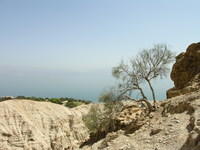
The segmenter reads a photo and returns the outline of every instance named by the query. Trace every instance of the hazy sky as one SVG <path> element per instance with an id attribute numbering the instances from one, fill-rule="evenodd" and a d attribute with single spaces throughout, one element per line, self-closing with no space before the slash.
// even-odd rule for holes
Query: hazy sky
<path id="1" fill-rule="evenodd" d="M 200 0 L 194 0 L 120 0 L 0 0 L 0 96 L 7 95 L 45 96 L 54 97 L 59 97 L 63 96 L 86 99 L 95 100 L 104 89 L 114 84 L 115 82 L 111 75 L 111 68 L 119 63 L 121 59 L 128 59 L 144 48 L 148 48 L 157 43 L 167 43 L 173 51 L 179 52 L 184 51 L 189 44 L 193 42 L 199 42 L 200 28 L 200 21 L 199 17 L 200 13 Z M 165 92 L 173 83 L 169 80 L 155 82 L 155 87 L 158 91 L 158 98 L 161 99 L 165 97 Z"/>

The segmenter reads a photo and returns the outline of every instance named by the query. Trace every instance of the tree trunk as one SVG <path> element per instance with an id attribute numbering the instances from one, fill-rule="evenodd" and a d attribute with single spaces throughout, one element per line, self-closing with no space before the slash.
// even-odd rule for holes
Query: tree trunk
<path id="1" fill-rule="evenodd" d="M 137 100 L 137 102 L 142 102 L 146 103 L 147 106 L 149 111 L 148 114 L 150 114 L 153 110 L 154 112 L 154 109 L 151 104 L 150 102 L 145 99 L 139 99 L 141 100 Z"/>
<path id="2" fill-rule="evenodd" d="M 145 99 L 141 99 L 137 100 L 130 98 L 132 97 L 126 96 L 128 99 L 133 100 L 137 102 L 142 102 L 146 103 L 146 105 L 149 111 L 148 114 L 150 114 L 153 110 L 154 112 L 154 109 L 152 105 L 149 101 Z"/>
<path id="3" fill-rule="evenodd" d="M 143 99 L 147 99 L 147 98 L 144 93 L 142 89 L 143 88 L 138 87 L 138 89 L 140 92 L 143 98 Z"/>
<path id="4" fill-rule="evenodd" d="M 156 102 L 155 94 L 154 90 L 151 84 L 150 80 L 146 79 L 147 82 L 151 90 L 154 103 L 154 107 Z"/>

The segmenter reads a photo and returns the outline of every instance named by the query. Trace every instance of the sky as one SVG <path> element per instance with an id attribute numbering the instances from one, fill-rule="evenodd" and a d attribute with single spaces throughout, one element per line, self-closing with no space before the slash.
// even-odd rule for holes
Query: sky
<path id="1" fill-rule="evenodd" d="M 168 45 L 170 49 L 178 54 L 186 49 L 188 45 L 194 42 L 199 42 L 200 28 L 199 10 L 200 0 L 151 0 L 153 1 L 144 0 L 71 0 L 0 0 L 0 96 L 15 96 L 19 95 L 45 97 L 71 97 L 96 101 L 101 93 L 109 87 L 116 84 L 117 81 L 113 78 L 111 73 L 112 67 L 116 66 L 122 59 L 127 60 L 135 55 L 144 48 L 150 48 L 155 44 L 160 43 L 164 43 Z M 164 99 L 166 90 L 172 87 L 173 83 L 169 78 L 155 81 L 153 85 L 157 92 L 157 99 Z"/>

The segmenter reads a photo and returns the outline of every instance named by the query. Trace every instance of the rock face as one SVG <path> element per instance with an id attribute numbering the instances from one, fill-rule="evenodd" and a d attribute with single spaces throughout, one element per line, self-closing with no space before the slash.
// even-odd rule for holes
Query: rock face
<path id="1" fill-rule="evenodd" d="M 129 106 L 125 105 L 121 112 L 116 115 L 115 121 L 117 121 L 119 126 L 123 128 L 126 132 L 133 132 L 138 129 L 144 124 L 146 120 L 144 119 L 147 115 L 147 113 L 146 113 L 144 108 L 138 106 L 140 105 L 136 104 L 138 103 L 130 102 L 130 104 L 132 103 L 132 105 Z"/>
<path id="2" fill-rule="evenodd" d="M 167 113 L 172 115 L 177 114 L 181 115 L 180 119 L 185 113 L 185 116 L 189 115 L 189 119 L 186 121 L 188 122 L 186 128 L 188 132 L 186 133 L 185 137 L 188 137 L 184 140 L 185 142 L 181 147 L 179 150 L 199 150 L 200 148 L 200 92 L 198 91 L 199 92 L 195 92 L 183 95 L 183 96 L 173 98 L 163 103 L 164 105 L 163 114 Z"/>
<path id="3" fill-rule="evenodd" d="M 11 100 L 0 102 L 0 150 L 200 150 L 200 91 L 195 91 L 195 92 L 171 98 L 161 102 L 157 102 L 158 108 L 155 112 L 151 112 L 148 116 L 142 117 L 144 112 L 135 105 L 127 105 L 121 112 L 118 117 L 119 121 L 123 124 L 136 128 L 130 132 L 124 128 L 114 132 L 108 133 L 106 137 L 90 145 L 85 145 L 79 149 L 80 145 L 89 139 L 88 129 L 83 125 L 82 116 L 87 113 L 91 106 L 92 105 L 85 105 L 70 109 L 60 105 L 46 102 L 39 102 L 27 100 Z M 137 124 L 142 121 L 142 124 Z"/>
<path id="4" fill-rule="evenodd" d="M 187 49 L 185 53 L 183 53 L 179 54 L 176 58 L 176 62 L 173 66 L 173 68 L 171 74 L 171 78 L 174 82 L 175 87 L 167 91 L 167 97 L 169 98 L 183 94 L 185 94 L 196 90 L 199 89 L 200 85 L 200 43 L 192 43 Z"/>
<path id="5" fill-rule="evenodd" d="M 115 132 L 110 133 L 103 139 L 93 144 L 94 145 L 85 146 L 81 149 L 86 150 L 200 150 L 200 91 L 191 93 L 179 96 L 166 100 L 162 102 L 158 102 L 159 108 L 155 112 L 151 113 L 149 117 L 144 118 L 144 124 L 133 133 L 125 133 L 122 129 Z"/>
<path id="6" fill-rule="evenodd" d="M 47 102 L 39 102 L 27 100 L 14 100 L 16 99 L 0 102 L 0 116 L 1 114 L 0 123 L 0 150 L 66 150 L 77 149 L 80 144 L 89 138 L 88 129 L 84 125 L 82 119 L 82 115 L 86 114 L 89 109 L 89 105 L 85 105 L 77 107 L 78 108 L 69 109 L 63 106 Z"/>

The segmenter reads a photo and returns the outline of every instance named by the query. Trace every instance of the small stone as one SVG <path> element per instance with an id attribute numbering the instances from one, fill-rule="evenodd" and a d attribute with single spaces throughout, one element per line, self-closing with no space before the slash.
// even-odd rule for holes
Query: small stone
<path id="1" fill-rule="evenodd" d="M 180 121 L 178 120 L 173 121 L 176 123 L 180 123 Z"/>
<path id="2" fill-rule="evenodd" d="M 168 126 L 173 126 L 173 124 L 168 124 Z"/>
<path id="3" fill-rule="evenodd" d="M 169 135 L 169 131 L 168 133 L 166 130 L 165 135 Z"/>
<path id="4" fill-rule="evenodd" d="M 165 140 L 164 142 L 163 140 L 163 144 L 166 144 Z"/>
<path id="5" fill-rule="evenodd" d="M 154 136 L 153 135 L 157 134 L 163 130 L 161 129 L 152 129 L 150 133 L 150 136 Z"/>
<path id="6" fill-rule="evenodd" d="M 196 125 L 199 126 L 200 126 L 200 119 L 197 119 Z"/>
<path id="7" fill-rule="evenodd" d="M 149 143 L 150 143 L 150 140 L 147 140 L 144 142 Z"/>
<path id="8" fill-rule="evenodd" d="M 153 115 L 151 114 L 150 113 L 149 118 L 153 118 Z"/>

